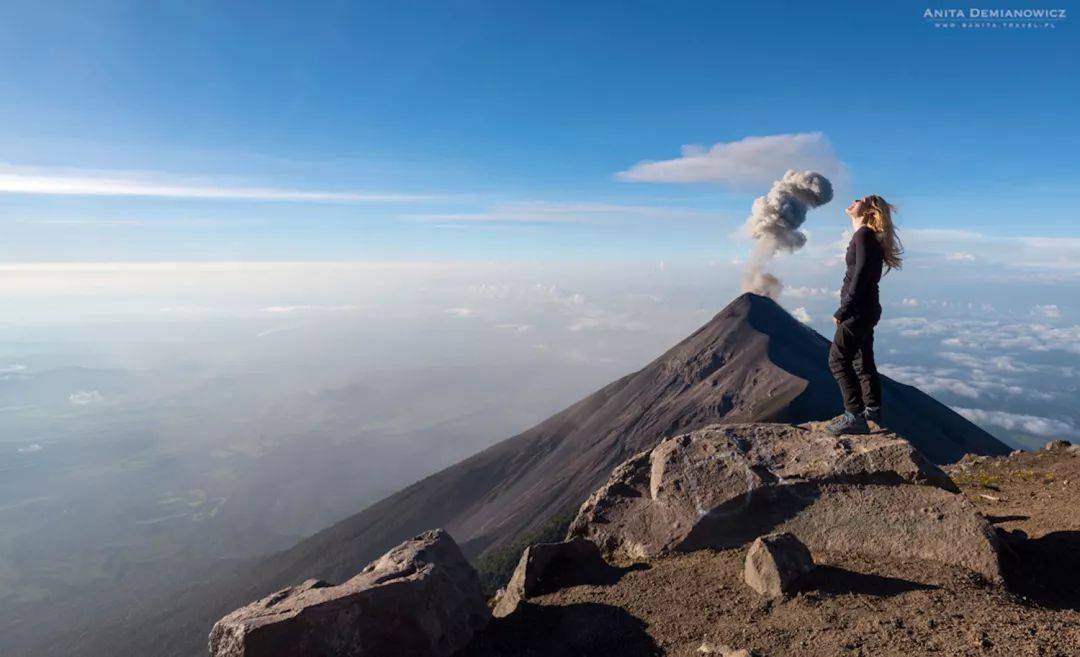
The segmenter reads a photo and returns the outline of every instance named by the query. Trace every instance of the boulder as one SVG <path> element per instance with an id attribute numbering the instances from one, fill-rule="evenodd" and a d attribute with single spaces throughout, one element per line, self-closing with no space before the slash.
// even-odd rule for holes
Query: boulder
<path id="1" fill-rule="evenodd" d="M 568 531 L 568 537 L 591 538 L 606 556 L 617 560 L 649 558 L 666 552 L 738 547 L 773 531 L 791 531 L 812 550 L 853 552 L 869 556 L 927 559 L 963 566 L 995 581 L 1001 581 L 997 536 L 971 503 L 964 498 L 947 475 L 894 433 L 834 437 L 818 425 L 759 424 L 715 425 L 666 439 L 652 449 L 636 455 L 614 469 L 607 483 L 586 500 Z"/>
<path id="2" fill-rule="evenodd" d="M 474 633 L 485 626 L 490 618 L 478 576 L 451 537 L 442 530 L 433 530 L 402 543 L 379 558 L 345 583 L 335 586 L 315 579 L 280 591 L 230 613 L 215 624 L 208 640 L 211 657 L 308 657 L 319 655 L 342 657 L 375 657 L 393 654 L 397 657 L 448 656 L 469 642 Z"/>
<path id="3" fill-rule="evenodd" d="M 744 568 L 744 581 L 758 593 L 769 598 L 776 598 L 790 595 L 798 590 L 807 574 L 813 570 L 814 564 L 808 549 L 794 534 L 785 532 L 772 534 L 755 539 L 746 556 Z"/>
<path id="4" fill-rule="evenodd" d="M 1056 440 L 1052 440 L 1046 443 L 1043 450 L 1050 451 L 1062 449 L 1068 449 L 1072 444 L 1069 440 L 1058 439 Z"/>
<path id="5" fill-rule="evenodd" d="M 615 569 L 605 562 L 596 545 L 589 540 L 578 538 L 569 541 L 531 545 L 525 549 L 508 584 L 499 594 L 494 609 L 494 616 L 502 617 L 512 613 L 521 601 L 534 596 L 552 592 L 564 587 L 582 584 L 598 584 L 607 581 Z"/>

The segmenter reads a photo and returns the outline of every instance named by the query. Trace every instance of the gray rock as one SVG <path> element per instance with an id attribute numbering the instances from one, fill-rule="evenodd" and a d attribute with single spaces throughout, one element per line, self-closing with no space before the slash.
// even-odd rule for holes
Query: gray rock
<path id="1" fill-rule="evenodd" d="M 773 531 L 791 531 L 812 550 L 851 552 L 870 556 L 927 559 L 963 566 L 995 581 L 1001 581 L 997 536 L 971 503 L 964 498 L 947 475 L 894 433 L 835 438 L 817 425 L 737 424 L 716 425 L 666 439 L 654 448 L 636 455 L 614 469 L 607 483 L 585 501 L 567 535 L 592 539 L 606 556 L 616 559 L 642 559 L 673 551 L 738 547 Z"/>
<path id="2" fill-rule="evenodd" d="M 1044 450 L 1050 451 L 1060 449 L 1067 449 L 1072 445 L 1071 441 L 1059 439 L 1050 441 L 1044 446 Z"/>
<path id="3" fill-rule="evenodd" d="M 531 545 L 525 549 L 508 584 L 498 595 L 494 609 L 494 616 L 503 617 L 513 612 L 522 601 L 534 596 L 552 592 L 567 586 L 589 583 L 602 583 L 612 576 L 615 569 L 606 563 L 596 545 L 589 540 L 578 538 L 569 541 Z"/>
<path id="4" fill-rule="evenodd" d="M 413 657 L 448 656 L 460 648 L 491 620 L 477 575 L 451 537 L 442 530 L 433 530 L 404 542 L 364 568 L 362 572 L 337 587 L 314 579 L 279 592 L 236 610 L 218 621 L 210 634 L 209 646 L 211 657 L 310 657 L 318 654 L 339 657 Z"/>
<path id="5" fill-rule="evenodd" d="M 755 539 L 746 556 L 744 568 L 744 581 L 758 593 L 769 598 L 783 597 L 796 592 L 803 583 L 805 576 L 813 570 L 814 564 L 809 551 L 803 543 L 793 534 L 785 532 L 772 534 Z"/>

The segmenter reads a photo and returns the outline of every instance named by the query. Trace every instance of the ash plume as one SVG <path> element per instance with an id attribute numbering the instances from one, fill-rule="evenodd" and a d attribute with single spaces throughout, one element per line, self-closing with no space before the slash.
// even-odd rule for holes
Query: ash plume
<path id="1" fill-rule="evenodd" d="M 808 210 L 829 202 L 833 196 L 832 184 L 827 178 L 817 172 L 788 170 L 781 179 L 774 182 L 768 193 L 754 200 L 751 213 L 746 222 L 746 229 L 756 242 L 743 277 L 743 291 L 756 293 L 775 299 L 780 296 L 783 285 L 779 278 L 766 271 L 773 257 L 781 251 L 794 252 L 806 243 L 806 235 L 799 229 L 805 221 Z"/>

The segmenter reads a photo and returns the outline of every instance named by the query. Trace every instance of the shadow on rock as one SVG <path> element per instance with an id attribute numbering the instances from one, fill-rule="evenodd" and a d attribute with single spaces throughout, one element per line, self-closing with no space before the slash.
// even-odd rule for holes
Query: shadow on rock
<path id="1" fill-rule="evenodd" d="M 1040 605 L 1056 609 L 1080 610 L 1080 531 L 1060 531 L 1051 533 L 1039 538 L 1018 541 L 1012 544 L 1015 555 L 1006 566 L 1006 584 L 1010 590 Z"/>
<path id="2" fill-rule="evenodd" d="M 811 483 L 799 483 L 779 487 L 754 489 L 711 510 L 701 518 L 677 548 L 680 552 L 689 552 L 707 548 L 714 549 L 724 549 L 736 547 L 749 543 L 757 537 L 770 533 L 777 527 L 796 516 L 821 496 L 820 487 Z"/>
<path id="3" fill-rule="evenodd" d="M 1007 522 L 1028 520 L 1030 516 L 1024 515 L 985 515 L 986 521 L 992 524 L 995 524 Z"/>
<path id="4" fill-rule="evenodd" d="M 889 597 L 912 591 L 935 589 L 940 587 L 903 579 L 855 572 L 836 567 L 822 565 L 817 567 L 807 583 L 807 588 L 813 588 L 823 594 L 833 596 L 847 594 L 857 594 L 881 597 Z"/>
<path id="5" fill-rule="evenodd" d="M 583 603 L 560 606 L 546 606 L 522 602 L 511 616 L 495 619 L 454 657 L 547 657 L 559 655 L 587 655 L 591 657 L 652 657 L 661 655 L 661 651 L 645 630 L 645 623 L 621 608 L 603 604 Z"/>
<path id="6" fill-rule="evenodd" d="M 536 587 L 536 591 L 531 595 L 541 595 L 554 592 L 569 587 L 581 585 L 609 586 L 617 583 L 626 573 L 642 570 L 647 570 L 652 566 L 643 562 L 634 563 L 624 567 L 619 567 L 604 563 L 583 567 L 575 563 L 567 562 L 554 569 L 555 575 L 544 578 Z"/>

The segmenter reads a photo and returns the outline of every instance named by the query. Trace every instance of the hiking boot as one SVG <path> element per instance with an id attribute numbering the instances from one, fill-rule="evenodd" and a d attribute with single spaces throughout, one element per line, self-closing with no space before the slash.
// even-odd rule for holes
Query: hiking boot
<path id="1" fill-rule="evenodd" d="M 881 407 L 866 407 L 863 413 L 864 419 L 868 422 L 873 422 L 876 424 L 881 425 Z"/>
<path id="2" fill-rule="evenodd" d="M 834 435 L 853 434 L 867 434 L 870 430 L 865 418 L 861 415 L 856 415 L 845 410 L 844 414 L 829 424 L 826 428 L 828 432 Z"/>

